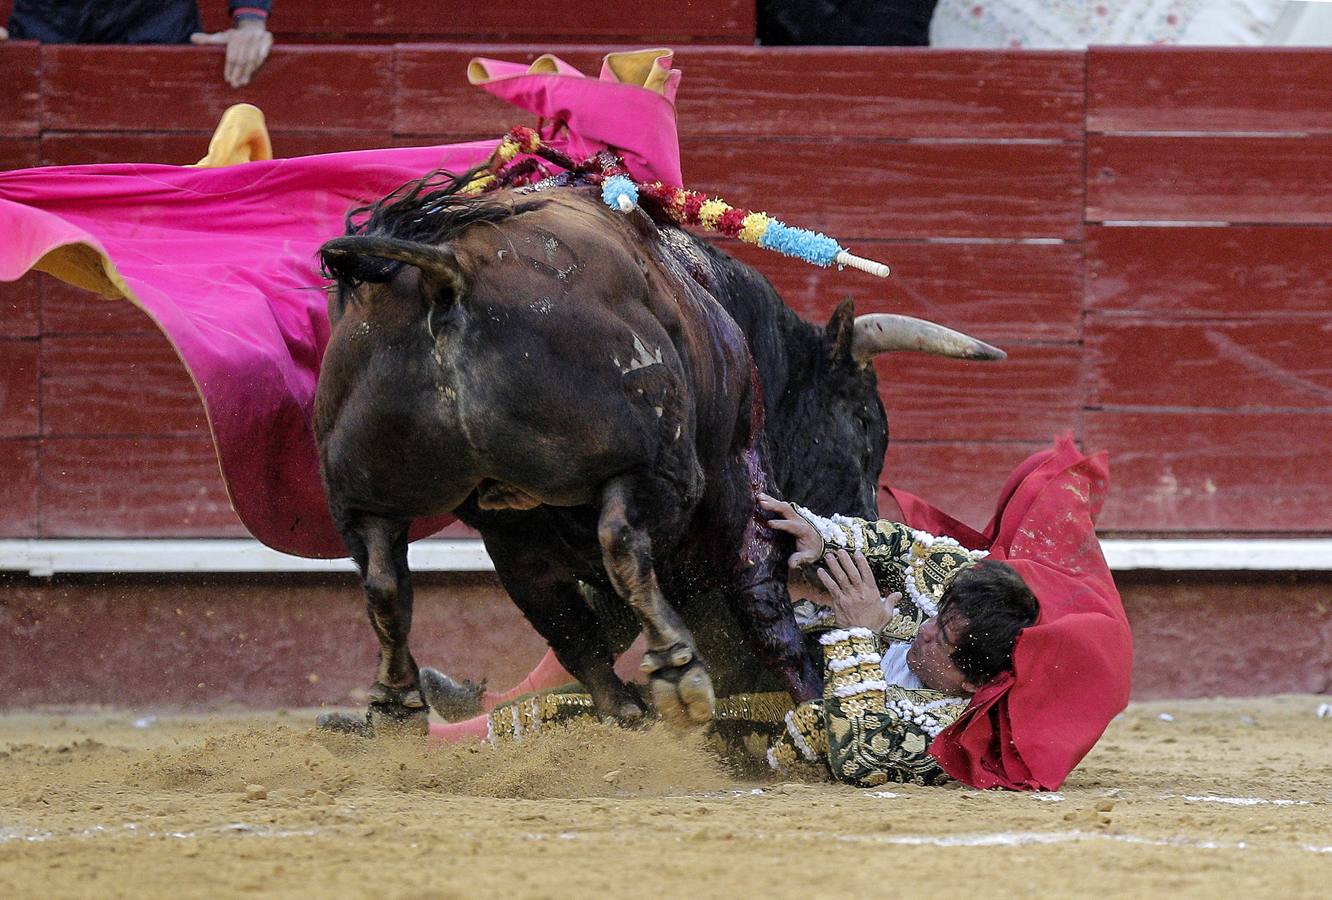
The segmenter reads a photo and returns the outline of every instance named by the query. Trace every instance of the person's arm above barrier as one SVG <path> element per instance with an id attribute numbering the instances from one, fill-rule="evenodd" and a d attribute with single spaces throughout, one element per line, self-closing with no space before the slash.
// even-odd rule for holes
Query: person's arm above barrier
<path id="1" fill-rule="evenodd" d="M 231 0 L 229 8 L 233 18 L 233 27 L 225 31 L 213 33 L 196 33 L 191 36 L 191 42 L 198 45 L 225 44 L 227 48 L 224 70 L 224 79 L 233 87 L 242 87 L 248 84 L 256 71 L 261 67 L 271 50 L 273 39 L 267 28 L 267 21 L 271 6 L 271 0 Z"/>

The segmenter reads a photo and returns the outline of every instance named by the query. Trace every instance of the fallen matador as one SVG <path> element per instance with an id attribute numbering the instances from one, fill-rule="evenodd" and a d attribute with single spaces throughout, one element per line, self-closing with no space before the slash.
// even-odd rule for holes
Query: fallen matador
<path id="1" fill-rule="evenodd" d="M 977 788 L 1057 789 L 1128 701 L 1132 635 L 1093 528 L 1109 480 L 1104 454 L 1087 457 L 1066 437 L 1020 464 L 1003 487 L 995 516 L 983 533 L 974 531 L 908 493 L 893 491 L 905 522 L 868 522 L 836 516 L 828 520 L 804 512 L 822 541 L 807 557 L 820 558 L 834 550 L 859 551 L 873 578 L 858 578 L 850 556 L 832 556 L 822 577 L 838 611 L 806 600 L 796 602 L 797 617 L 807 630 L 819 632 L 825 660 L 825 696 L 793 707 L 783 695 L 761 694 L 725 698 L 718 703 L 718 727 L 726 731 L 776 734 L 766 756 L 779 768 L 802 759 L 823 764 L 840 780 L 866 787 L 892 781 L 933 783 L 950 777 Z M 500 706 L 472 722 L 433 729 L 444 738 L 485 733 L 491 741 L 518 739 L 552 722 L 593 713 L 585 693 L 563 690 L 533 694 Z M 840 627 L 850 588 L 873 588 L 874 579 L 896 605 L 881 613 L 882 628 Z M 1009 611 L 989 616 L 984 604 L 1006 592 L 1015 598 Z"/>

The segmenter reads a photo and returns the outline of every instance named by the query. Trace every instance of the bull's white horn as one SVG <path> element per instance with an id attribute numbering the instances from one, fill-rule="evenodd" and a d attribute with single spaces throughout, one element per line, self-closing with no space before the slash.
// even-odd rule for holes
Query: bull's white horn
<path id="1" fill-rule="evenodd" d="M 857 362 L 868 363 L 876 354 L 899 351 L 913 351 L 972 360 L 1004 360 L 1007 354 L 1000 349 L 962 333 L 928 321 L 908 316 L 888 314 L 867 314 L 856 317 L 852 345 L 852 353 Z"/>

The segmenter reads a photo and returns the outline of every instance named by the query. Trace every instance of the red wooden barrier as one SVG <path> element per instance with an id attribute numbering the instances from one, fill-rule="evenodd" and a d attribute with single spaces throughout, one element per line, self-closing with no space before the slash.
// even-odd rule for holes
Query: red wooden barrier
<path id="1" fill-rule="evenodd" d="M 36 439 L 0 439 L 0 537 L 32 537 L 41 534 L 39 490 L 38 443 Z"/>
<path id="2" fill-rule="evenodd" d="M 387 0 L 279 0 L 268 24 L 278 43 L 330 41 L 502 40 L 523 38 L 559 43 L 593 39 L 656 43 L 753 43 L 755 32 L 755 6 L 753 0 L 711 0 L 708 4 L 689 0 L 657 0 L 649 4 L 624 4 L 613 7 L 581 0 L 425 0 L 410 4 Z M 205 30 L 218 31 L 231 27 L 225 0 L 200 0 Z M 0 0 L 0 25 L 8 21 L 13 0 Z"/>
<path id="3" fill-rule="evenodd" d="M 1096 47 L 1087 52 L 1087 130 L 1093 132 L 1195 132 L 1199 133 L 1286 132 L 1332 133 L 1332 57 L 1326 50 L 1307 48 L 1211 48 L 1203 50 L 1151 47 Z"/>
<path id="4" fill-rule="evenodd" d="M 754 0 L 713 0 L 703 3 L 692 0 L 655 0 L 651 3 L 604 4 L 581 0 L 420 0 L 411 4 L 386 0 L 278 0 L 269 24 L 278 40 L 474 40 L 537 39 L 549 42 L 604 40 L 753 43 L 755 28 Z M 227 27 L 226 4 L 218 0 L 205 0 L 201 4 L 206 28 L 216 31 Z"/>
<path id="5" fill-rule="evenodd" d="M 1332 475 L 1321 458 L 1332 443 L 1332 369 L 1326 352 L 1332 255 L 1328 253 L 1331 53 L 1317 51 L 1095 50 L 1088 53 L 990 53 L 880 49 L 688 47 L 676 59 L 687 74 L 679 110 L 688 183 L 831 234 L 895 269 L 888 281 L 817 269 L 726 241 L 727 247 L 761 268 L 801 315 L 820 322 L 848 295 L 862 312 L 891 311 L 932 318 L 1006 347 L 1011 360 L 993 366 L 895 356 L 877 363 L 893 436 L 885 472 L 897 482 L 980 526 L 1008 469 L 1059 431 L 1072 429 L 1089 448 L 1111 450 L 1114 488 L 1101 523 L 1108 530 L 1162 533 L 1332 531 Z M 0 47 L 0 77 L 21 85 L 41 63 L 42 83 L 0 99 L 0 165 L 146 160 L 187 163 L 203 155 L 209 131 L 225 105 L 247 98 L 265 108 L 279 155 L 495 136 L 521 116 L 464 82 L 463 66 L 474 55 L 530 59 L 547 46 L 280 46 L 251 89 L 235 92 L 220 83 L 218 52 L 178 48 Z M 170 349 L 144 316 L 126 304 L 102 301 L 43 277 L 0 288 L 0 412 L 0 534 L 121 535 L 239 534 L 207 444 L 203 414 Z M 559 52 L 592 73 L 606 48 L 583 44 Z M 1221 222 L 1225 227 L 1103 226 L 1140 220 Z"/>
<path id="6" fill-rule="evenodd" d="M 39 418 L 38 362 L 39 341 L 30 339 L 0 338 L 0 438 L 31 437 L 37 435 Z"/>

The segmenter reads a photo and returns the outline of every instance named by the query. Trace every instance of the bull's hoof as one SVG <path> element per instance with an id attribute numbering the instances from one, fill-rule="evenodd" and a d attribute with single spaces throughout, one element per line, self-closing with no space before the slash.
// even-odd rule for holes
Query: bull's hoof
<path id="1" fill-rule="evenodd" d="M 414 738 L 427 736 L 429 732 L 428 716 L 429 712 L 428 708 L 411 708 L 395 705 L 371 703 L 367 715 L 367 721 L 376 737 L 401 738 Z"/>
<path id="2" fill-rule="evenodd" d="M 659 714 L 669 722 L 679 725 L 696 725 L 706 723 L 712 718 L 715 708 L 715 697 L 708 674 L 692 649 L 684 644 L 677 644 L 664 650 L 646 652 L 641 668 L 650 675 L 649 689 L 652 702 Z"/>
<path id="3" fill-rule="evenodd" d="M 318 715 L 316 721 L 316 726 L 318 730 L 364 738 L 374 738 L 374 730 L 367 716 L 340 712 L 326 712 Z"/>
<path id="4" fill-rule="evenodd" d="M 420 672 L 421 690 L 430 708 L 447 721 L 456 722 L 471 718 L 483 712 L 482 699 L 485 688 L 484 681 L 479 684 L 469 680 L 459 681 L 433 668 L 422 668 Z"/>

